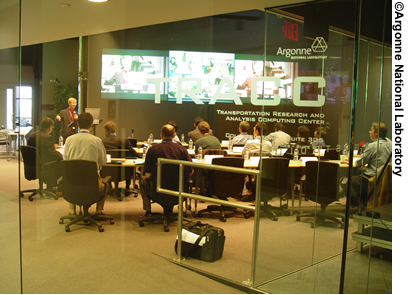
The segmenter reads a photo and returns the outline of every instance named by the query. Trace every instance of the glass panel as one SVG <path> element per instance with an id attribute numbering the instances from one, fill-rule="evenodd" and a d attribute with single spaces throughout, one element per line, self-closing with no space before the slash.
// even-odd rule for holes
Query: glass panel
<path id="1" fill-rule="evenodd" d="M 361 41 L 360 46 L 359 77 L 358 82 L 359 86 L 357 99 L 356 116 L 356 126 L 364 126 L 355 130 L 355 145 L 361 146 L 363 162 L 368 168 L 364 170 L 354 170 L 352 180 L 353 185 L 351 197 L 355 199 L 359 209 L 350 216 L 350 223 L 358 224 L 358 230 L 352 235 L 352 240 L 357 242 L 356 251 L 348 252 L 346 258 L 344 293 L 392 293 L 392 198 L 391 155 L 393 134 L 392 115 L 392 71 L 391 48 L 385 48 L 379 43 Z M 369 16 L 381 20 L 379 24 L 382 32 L 386 27 L 383 14 Z M 390 4 L 384 10 L 384 14 L 389 13 Z M 362 14 L 362 22 L 366 21 L 365 14 Z M 391 41 L 385 39 L 385 43 Z"/>
<path id="2" fill-rule="evenodd" d="M 0 272 L 1 281 L 0 286 L 0 293 L 8 294 L 17 293 L 21 293 L 20 242 L 20 230 L 19 176 L 18 134 L 14 132 L 15 124 L 15 113 L 18 114 L 18 109 L 14 108 L 16 98 L 14 89 L 19 86 L 20 81 L 19 72 L 20 54 L 19 43 L 20 21 L 19 15 L 20 7 L 18 1 L 8 1 L 8 3 L 2 3 L 0 11 L 0 56 L 0 159 L 1 163 L 0 176 L 1 181 L 0 194 L 0 205 L 2 209 L 2 213 L 0 217 L 0 259 L 2 266 Z"/>

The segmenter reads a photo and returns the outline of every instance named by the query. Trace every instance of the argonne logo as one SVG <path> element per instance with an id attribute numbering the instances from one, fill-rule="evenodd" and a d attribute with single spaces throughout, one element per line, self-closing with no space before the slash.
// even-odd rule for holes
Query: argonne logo
<path id="1" fill-rule="evenodd" d="M 324 52 L 326 51 L 328 47 L 323 37 L 316 37 L 316 38 L 313 43 L 311 47 L 314 52 Z"/>

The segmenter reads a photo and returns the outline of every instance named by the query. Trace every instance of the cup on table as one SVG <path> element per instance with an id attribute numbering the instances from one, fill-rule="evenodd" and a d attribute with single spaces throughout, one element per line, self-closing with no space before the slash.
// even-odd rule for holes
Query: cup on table
<path id="1" fill-rule="evenodd" d="M 340 155 L 340 160 L 341 162 L 345 162 L 347 156 L 345 155 Z"/>
<path id="2" fill-rule="evenodd" d="M 110 163 L 111 161 L 111 156 L 112 155 L 108 154 L 107 153 L 106 158 L 107 163 Z"/>

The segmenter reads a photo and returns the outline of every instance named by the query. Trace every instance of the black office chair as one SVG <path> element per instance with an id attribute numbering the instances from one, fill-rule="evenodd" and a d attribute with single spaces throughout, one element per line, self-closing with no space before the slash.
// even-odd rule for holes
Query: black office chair
<path id="1" fill-rule="evenodd" d="M 126 180 L 129 181 L 133 178 L 133 167 L 129 167 L 113 166 L 105 165 L 101 170 L 101 177 L 111 176 L 111 180 L 115 185 L 115 189 L 111 188 L 108 192 L 108 195 L 114 195 L 119 199 L 117 200 L 123 201 L 125 195 L 135 192 L 131 190 L 126 191 L 125 189 L 119 187 L 119 182 Z M 123 158 L 130 157 L 130 151 L 126 149 L 112 149 L 110 150 L 106 150 L 107 154 L 111 155 L 111 158 Z"/>
<path id="2" fill-rule="evenodd" d="M 284 197 L 290 192 L 289 159 L 281 157 L 275 157 L 273 158 L 267 158 L 262 160 L 261 187 L 261 191 L 260 196 L 262 205 L 261 206 L 261 211 L 269 218 L 276 221 L 278 220 L 277 213 L 283 213 L 288 214 L 288 198 Z M 275 196 L 279 196 L 280 207 L 274 207 L 268 204 L 268 201 L 272 199 Z M 286 205 L 282 202 L 286 198 Z"/>
<path id="3" fill-rule="evenodd" d="M 226 172 L 214 170 L 209 170 L 210 195 L 218 199 L 228 200 L 227 198 L 239 195 L 242 191 L 244 183 L 245 175 L 238 173 Z M 231 211 L 234 213 L 243 213 L 245 218 L 249 218 L 252 212 L 242 211 L 242 212 L 232 207 L 228 207 L 221 205 L 208 205 L 207 208 L 198 212 L 198 216 L 201 217 L 203 213 L 207 212 L 211 213 L 215 211 L 221 213 L 220 221 L 225 222 L 226 220 L 225 211 Z M 224 157 L 220 158 L 214 158 L 211 163 L 215 165 L 220 165 L 241 168 L 243 168 L 244 162 L 244 158 L 234 157 Z"/>
<path id="4" fill-rule="evenodd" d="M 151 176 L 152 182 L 152 193 L 151 198 L 153 202 L 159 204 L 163 209 L 163 213 L 154 213 L 150 216 L 139 217 L 139 226 L 142 227 L 144 226 L 144 222 L 152 222 L 159 221 L 163 223 L 163 227 L 165 232 L 169 232 L 169 228 L 168 224 L 170 221 L 174 221 L 178 219 L 178 214 L 173 212 L 173 207 L 179 203 L 179 197 L 166 194 L 160 193 L 156 191 L 157 177 L 156 172 Z M 172 164 L 162 164 L 161 179 L 161 188 L 167 189 L 175 191 L 179 191 L 179 166 Z M 189 175 L 190 167 L 184 167 L 183 191 L 188 193 L 189 185 Z M 179 210 L 183 210 L 180 207 Z"/>
<path id="5" fill-rule="evenodd" d="M 38 194 L 42 197 L 47 196 L 52 197 L 57 201 L 58 197 L 55 192 L 56 180 L 54 177 L 58 173 L 53 173 L 53 171 L 57 171 L 59 163 L 55 161 L 42 165 L 41 159 L 35 147 L 21 145 L 20 148 L 22 154 L 24 165 L 24 174 L 26 179 L 30 181 L 38 179 L 39 185 L 38 189 L 32 189 L 20 191 L 20 197 L 24 197 L 24 194 L 31 192 L 28 198 L 31 201 L 33 201 L 33 197 Z M 43 187 L 45 182 L 47 184 L 47 188 L 45 190 Z"/>
<path id="6" fill-rule="evenodd" d="M 114 224 L 114 217 L 107 215 L 90 215 L 88 211 L 90 206 L 103 199 L 106 195 L 108 183 L 110 179 L 109 177 L 105 177 L 102 182 L 106 185 L 102 192 L 99 187 L 99 177 L 97 171 L 97 165 L 94 161 L 80 160 L 63 160 L 61 163 L 61 169 L 63 178 L 62 191 L 63 198 L 68 202 L 79 206 L 80 210 L 79 215 L 67 215 L 60 217 L 60 224 L 63 224 L 65 219 L 70 219 L 69 223 L 65 225 L 65 231 L 70 233 L 70 226 L 77 223 L 82 222 L 85 224 L 94 224 L 98 226 L 99 233 L 105 231 L 99 221 L 110 221 L 110 224 Z"/>
<path id="7" fill-rule="evenodd" d="M 302 178 L 301 189 L 301 194 L 304 193 L 308 199 L 321 205 L 321 209 L 318 213 L 316 209 L 312 212 L 306 213 L 301 213 L 297 215 L 296 220 L 299 221 L 303 217 L 313 217 L 314 219 L 311 225 L 312 229 L 319 223 L 324 223 L 326 219 L 339 224 L 343 230 L 345 215 L 337 212 L 327 210 L 328 205 L 336 201 L 340 198 L 339 193 L 339 172 L 340 166 L 336 163 L 320 161 L 308 161 L 306 164 L 306 175 Z M 301 209 L 301 200 L 300 198 L 299 203 L 300 211 Z"/>

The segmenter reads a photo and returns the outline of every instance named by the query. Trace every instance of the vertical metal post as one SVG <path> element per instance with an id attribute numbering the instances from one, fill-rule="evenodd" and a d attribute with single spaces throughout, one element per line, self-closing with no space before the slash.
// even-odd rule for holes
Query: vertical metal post
<path id="1" fill-rule="evenodd" d="M 180 262 L 181 260 L 181 255 L 182 235 L 182 231 L 183 211 L 183 198 L 181 194 L 183 190 L 183 181 L 184 173 L 183 164 L 179 164 L 179 198 L 178 219 L 178 233 L 177 254 L 177 261 Z"/>
<path id="2" fill-rule="evenodd" d="M 253 236 L 252 255 L 251 263 L 250 286 L 254 286 L 255 282 L 256 266 L 257 253 L 258 247 L 259 227 L 260 215 L 260 193 L 261 187 L 260 183 L 261 183 L 260 177 L 261 173 L 256 176 L 256 183 L 255 204 L 254 226 Z M 261 166 L 260 169 L 262 167 L 262 163 L 261 162 Z"/>

